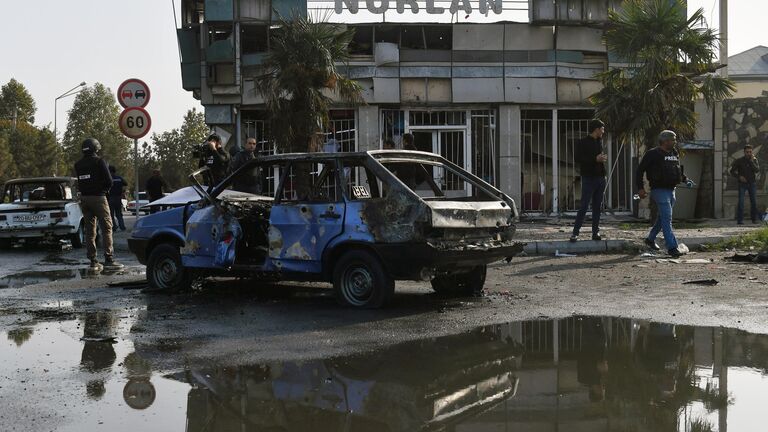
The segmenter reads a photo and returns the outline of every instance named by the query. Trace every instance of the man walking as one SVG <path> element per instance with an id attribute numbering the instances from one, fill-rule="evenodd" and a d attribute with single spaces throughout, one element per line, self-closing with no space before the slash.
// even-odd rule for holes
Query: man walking
<path id="1" fill-rule="evenodd" d="M 759 167 L 757 159 L 753 153 L 753 149 L 751 145 L 744 146 L 744 156 L 736 160 L 731 167 L 730 173 L 737 178 L 739 183 L 738 196 L 737 221 L 739 225 L 743 225 L 744 202 L 745 192 L 749 193 L 750 202 L 751 218 L 753 224 L 758 222 L 758 213 L 756 201 L 756 175 L 759 171 Z"/>
<path id="2" fill-rule="evenodd" d="M 124 179 L 120 176 L 116 175 L 116 169 L 113 165 L 109 165 L 109 169 L 112 180 L 112 186 L 108 195 L 108 200 L 113 226 L 118 225 L 121 231 L 125 231 L 126 229 L 124 222 L 122 201 L 126 184 Z"/>
<path id="3" fill-rule="evenodd" d="M 80 205 L 83 216 L 86 241 L 87 255 L 92 270 L 99 270 L 103 268 L 114 269 L 123 268 L 122 264 L 117 263 L 113 257 L 112 222 L 108 205 L 107 196 L 112 186 L 113 181 L 106 162 L 96 155 L 102 147 L 96 139 L 88 138 L 82 144 L 83 157 L 75 165 L 75 170 L 78 181 L 78 188 L 80 192 Z M 105 260 L 103 266 L 97 261 L 96 237 L 97 221 L 101 227 Z"/>
<path id="4" fill-rule="evenodd" d="M 161 175 L 160 169 L 153 169 L 152 175 L 147 181 L 145 185 L 145 189 L 148 196 L 148 200 L 150 204 L 154 201 L 161 199 L 163 196 L 163 190 L 165 187 L 165 182 Z M 156 213 L 158 210 L 158 206 L 150 206 L 150 213 Z"/>
<path id="5" fill-rule="evenodd" d="M 602 202 L 606 185 L 606 172 L 605 163 L 608 158 L 603 148 L 602 137 L 605 132 L 605 125 L 600 119 L 593 119 L 589 125 L 590 133 L 579 142 L 576 153 L 580 165 L 581 185 L 581 196 L 580 207 L 577 214 L 572 235 L 570 241 L 575 243 L 578 239 L 579 233 L 584 221 L 588 207 L 592 203 L 592 240 L 601 240 L 602 238 L 599 232 L 599 226 Z"/>
<path id="6" fill-rule="evenodd" d="M 651 188 L 651 199 L 656 203 L 658 210 L 656 221 L 645 241 L 646 245 L 653 250 L 661 250 L 655 240 L 660 231 L 663 233 L 669 255 L 676 258 L 684 254 L 678 249 L 678 244 L 672 229 L 672 214 L 675 201 L 675 189 L 678 184 L 686 180 L 680 164 L 678 152 L 675 148 L 676 140 L 676 133 L 665 129 L 659 136 L 659 146 L 647 151 L 644 156 L 638 168 L 636 179 L 636 183 L 639 187 L 638 194 L 641 199 L 647 196 L 643 181 L 643 175 L 647 173 L 647 177 Z"/>

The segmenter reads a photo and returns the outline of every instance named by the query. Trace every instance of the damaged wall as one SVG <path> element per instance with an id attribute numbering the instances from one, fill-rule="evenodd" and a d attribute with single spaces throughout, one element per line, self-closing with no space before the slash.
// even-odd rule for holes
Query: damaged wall
<path id="1" fill-rule="evenodd" d="M 768 202 L 766 187 L 768 183 L 768 123 L 768 97 L 755 98 L 733 99 L 724 101 L 723 116 L 724 125 L 723 134 L 723 139 L 726 144 L 726 151 L 722 176 L 724 180 L 725 189 L 723 202 L 725 218 L 735 217 L 737 201 L 738 182 L 729 172 L 734 161 L 743 156 L 743 147 L 747 144 L 753 146 L 755 154 L 760 164 L 760 171 L 757 178 L 758 210 L 764 211 Z"/>

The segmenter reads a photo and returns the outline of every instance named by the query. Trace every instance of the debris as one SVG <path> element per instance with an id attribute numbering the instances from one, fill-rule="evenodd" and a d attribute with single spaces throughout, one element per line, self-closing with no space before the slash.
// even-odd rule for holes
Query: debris
<path id="1" fill-rule="evenodd" d="M 554 255 L 556 257 L 575 257 L 578 255 L 566 253 L 562 253 L 558 250 L 557 249 Z"/>
<path id="2" fill-rule="evenodd" d="M 115 337 L 105 336 L 98 336 L 94 337 L 81 337 L 80 339 L 81 341 L 92 342 L 103 342 L 116 343 L 116 339 Z"/>
<path id="3" fill-rule="evenodd" d="M 752 253 L 742 254 L 736 253 L 731 257 L 725 258 L 732 261 L 737 262 L 747 262 L 765 264 L 763 263 L 768 263 L 768 252 L 761 252 L 756 254 Z"/>
<path id="4" fill-rule="evenodd" d="M 705 279 L 701 280 L 695 280 L 691 281 L 683 282 L 683 284 L 697 285 L 712 286 L 716 285 L 720 282 L 715 279 Z"/>
<path id="5" fill-rule="evenodd" d="M 689 264 L 707 264 L 711 263 L 711 261 L 707 259 L 697 258 L 699 259 L 693 259 L 685 260 L 684 263 Z"/>
<path id="6" fill-rule="evenodd" d="M 654 257 L 658 256 L 658 255 L 652 252 L 646 252 L 642 254 L 641 253 L 640 257 Z"/>

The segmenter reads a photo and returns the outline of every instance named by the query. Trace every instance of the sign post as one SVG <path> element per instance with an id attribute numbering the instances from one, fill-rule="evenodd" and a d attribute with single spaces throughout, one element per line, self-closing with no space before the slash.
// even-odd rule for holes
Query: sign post
<path id="1" fill-rule="evenodd" d="M 143 108 L 148 104 L 150 97 L 150 91 L 148 86 L 141 80 L 132 78 L 126 80 L 118 86 L 117 97 L 120 105 L 126 109 L 120 114 L 119 121 L 120 128 L 124 135 L 134 140 L 134 164 L 135 180 L 134 201 L 135 205 L 134 210 L 137 221 L 139 216 L 139 171 L 138 148 L 138 139 L 144 136 L 148 133 L 151 126 L 151 119 L 148 112 Z"/>

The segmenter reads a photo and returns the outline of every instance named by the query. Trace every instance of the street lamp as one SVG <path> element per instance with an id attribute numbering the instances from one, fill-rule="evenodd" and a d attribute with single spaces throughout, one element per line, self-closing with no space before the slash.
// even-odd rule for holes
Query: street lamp
<path id="1" fill-rule="evenodd" d="M 58 140 L 57 129 L 57 104 L 58 100 L 78 93 L 84 90 L 80 87 L 86 87 L 86 82 L 84 81 L 79 84 L 56 98 L 55 97 L 54 122 L 54 135 L 56 146 L 56 156 L 54 170 L 54 175 L 58 175 L 58 163 L 60 156 L 60 148 Z"/>

